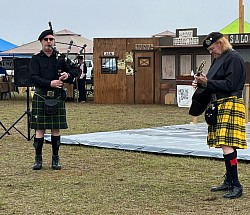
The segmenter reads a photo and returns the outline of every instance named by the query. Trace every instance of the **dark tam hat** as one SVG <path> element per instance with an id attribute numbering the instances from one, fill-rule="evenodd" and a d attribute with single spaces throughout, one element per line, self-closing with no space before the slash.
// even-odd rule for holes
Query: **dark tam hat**
<path id="1" fill-rule="evenodd" d="M 40 41 L 45 37 L 48 35 L 54 35 L 54 34 L 53 30 L 47 29 L 49 30 L 44 30 L 40 35 L 38 38 L 39 41 L 40 39 Z"/>
<path id="2" fill-rule="evenodd" d="M 207 48 L 218 40 L 223 37 L 223 36 L 224 35 L 219 32 L 212 32 L 204 39 L 203 43 L 203 47 Z"/>

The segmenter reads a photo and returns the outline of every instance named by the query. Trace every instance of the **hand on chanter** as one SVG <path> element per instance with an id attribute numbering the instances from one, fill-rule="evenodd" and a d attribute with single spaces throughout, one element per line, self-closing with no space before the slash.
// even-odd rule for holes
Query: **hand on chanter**
<path id="1" fill-rule="evenodd" d="M 69 75 L 68 73 L 64 72 L 60 73 L 59 81 L 60 80 L 62 81 L 68 79 Z"/>
<path id="2" fill-rule="evenodd" d="M 195 75 L 194 76 L 194 81 L 192 82 L 192 86 L 197 87 L 198 82 L 199 83 L 206 86 L 207 84 L 208 79 L 207 78 L 205 74 L 203 73 L 202 72 L 199 76 Z"/>
<path id="3" fill-rule="evenodd" d="M 192 86 L 195 88 L 197 88 L 197 80 L 195 78 L 192 82 Z"/>
<path id="4" fill-rule="evenodd" d="M 62 88 L 63 84 L 64 83 L 60 80 L 53 80 L 52 82 L 51 80 L 50 86 L 53 88 Z"/>

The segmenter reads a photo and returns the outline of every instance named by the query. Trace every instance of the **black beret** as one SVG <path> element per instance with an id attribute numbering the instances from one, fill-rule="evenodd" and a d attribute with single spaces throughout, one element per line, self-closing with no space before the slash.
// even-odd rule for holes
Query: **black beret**
<path id="1" fill-rule="evenodd" d="M 39 41 L 40 39 L 40 41 L 45 37 L 48 35 L 54 35 L 54 34 L 53 30 L 47 29 L 49 30 L 44 30 L 40 35 L 38 38 Z"/>
<path id="2" fill-rule="evenodd" d="M 212 32 L 204 39 L 203 43 L 203 47 L 207 48 L 211 45 L 218 40 L 223 37 L 223 36 L 224 35 L 219 32 Z"/>

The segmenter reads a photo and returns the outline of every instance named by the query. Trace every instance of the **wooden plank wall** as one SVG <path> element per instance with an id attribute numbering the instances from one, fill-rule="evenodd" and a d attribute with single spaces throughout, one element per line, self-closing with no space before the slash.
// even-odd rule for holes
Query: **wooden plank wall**
<path id="1" fill-rule="evenodd" d="M 117 74 L 101 74 L 101 57 L 103 57 L 104 52 L 114 52 L 114 56 L 120 60 L 125 58 L 125 54 L 128 52 L 135 52 L 135 44 L 146 44 L 150 43 L 155 45 L 159 45 L 159 38 L 95 38 L 94 41 L 94 93 L 94 99 L 95 103 L 112 104 L 134 104 L 134 75 L 126 75 L 126 69 L 118 69 Z M 155 82 L 155 103 L 160 103 L 160 64 L 159 53 L 155 52 L 154 56 L 156 56 L 154 64 L 155 74 L 154 80 Z M 129 64 L 134 67 L 134 63 L 127 63 Z"/>
<path id="2" fill-rule="evenodd" d="M 123 56 L 126 49 L 126 39 L 100 38 L 95 38 L 94 41 L 94 99 L 95 103 L 112 104 L 122 104 L 126 103 L 126 76 L 125 71 L 120 71 L 118 70 L 117 74 L 101 74 L 101 57 L 103 57 L 105 52 L 114 52 L 115 56 L 120 60 Z"/>

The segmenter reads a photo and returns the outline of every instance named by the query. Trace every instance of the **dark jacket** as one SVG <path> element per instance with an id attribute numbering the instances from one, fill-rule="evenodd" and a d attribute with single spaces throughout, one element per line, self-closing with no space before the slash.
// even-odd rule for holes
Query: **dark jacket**
<path id="1" fill-rule="evenodd" d="M 237 51 L 231 51 L 228 55 L 224 61 L 222 65 L 211 80 L 208 80 L 207 84 L 207 88 L 210 92 L 215 93 L 226 93 L 235 92 L 239 90 L 243 90 L 245 82 L 246 76 L 246 70 L 244 61 L 240 55 Z"/>
<path id="2" fill-rule="evenodd" d="M 33 85 L 36 87 L 49 89 L 50 88 L 50 84 L 52 80 L 58 80 L 59 78 L 59 71 L 69 73 L 69 78 L 63 82 L 69 83 L 73 83 L 73 79 L 77 76 L 78 72 L 77 68 L 69 64 L 69 61 L 66 62 L 64 56 L 60 57 L 57 59 L 56 53 L 54 51 L 50 57 L 48 57 L 42 50 L 41 52 L 33 56 L 30 62 L 29 68 L 31 80 Z"/>

